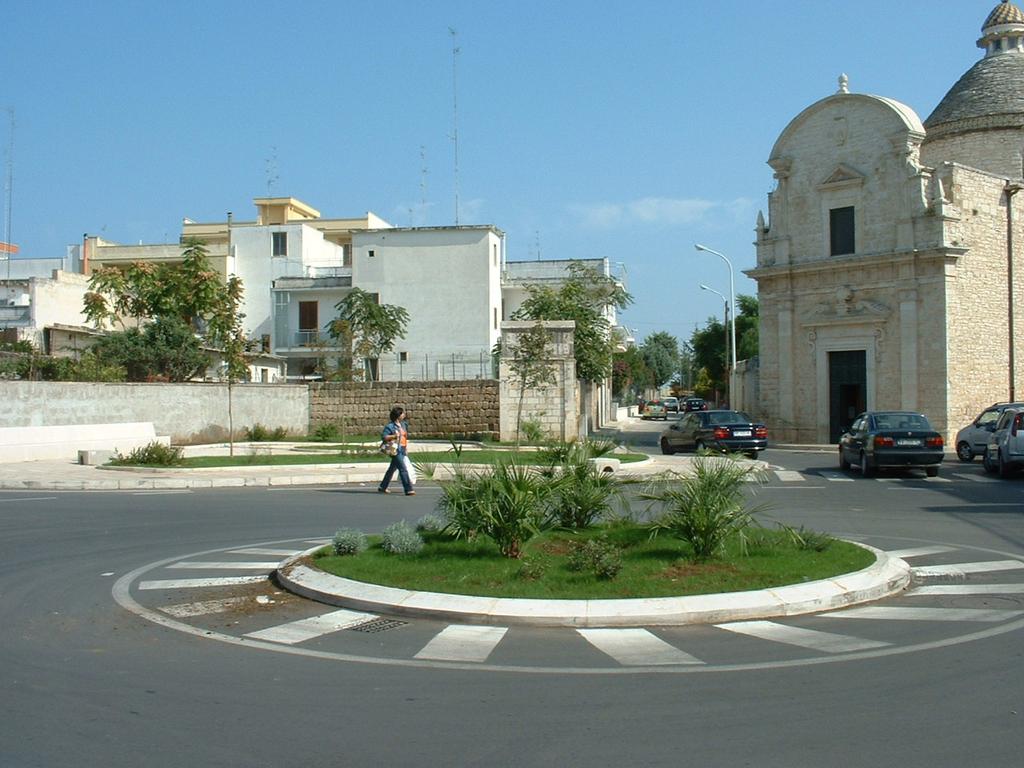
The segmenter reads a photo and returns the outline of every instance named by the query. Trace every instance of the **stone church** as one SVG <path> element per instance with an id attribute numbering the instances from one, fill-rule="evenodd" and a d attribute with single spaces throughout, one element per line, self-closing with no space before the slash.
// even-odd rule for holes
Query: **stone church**
<path id="1" fill-rule="evenodd" d="M 836 93 L 807 107 L 789 123 L 775 142 L 768 161 L 778 182 L 757 222 L 757 266 L 746 273 L 757 282 L 760 305 L 760 412 L 779 441 L 834 443 L 856 414 L 866 409 L 906 409 L 925 413 L 948 441 L 985 406 L 997 401 L 1024 400 L 1024 350 L 1014 354 L 1014 346 L 1024 342 L 1024 266 L 1018 253 L 1024 248 L 1024 186 L 1024 14 L 1014 3 L 1004 0 L 986 18 L 978 44 L 984 56 L 962 76 L 923 123 L 911 108 L 890 98 L 851 92 L 844 75 Z"/>

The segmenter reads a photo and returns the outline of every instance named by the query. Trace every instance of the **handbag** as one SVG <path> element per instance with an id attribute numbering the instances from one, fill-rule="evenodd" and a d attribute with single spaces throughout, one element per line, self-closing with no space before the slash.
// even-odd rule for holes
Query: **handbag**
<path id="1" fill-rule="evenodd" d="M 397 441 L 382 441 L 379 450 L 381 453 L 392 457 L 397 455 L 398 449 Z"/>

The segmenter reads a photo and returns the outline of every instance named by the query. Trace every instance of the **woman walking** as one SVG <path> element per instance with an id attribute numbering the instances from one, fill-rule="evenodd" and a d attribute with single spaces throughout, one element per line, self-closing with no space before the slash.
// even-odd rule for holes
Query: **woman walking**
<path id="1" fill-rule="evenodd" d="M 406 496 L 416 495 L 406 467 L 406 457 L 408 438 L 407 428 L 403 422 L 404 412 L 403 408 L 396 406 L 390 412 L 390 421 L 384 428 L 382 432 L 382 444 L 388 447 L 387 453 L 391 456 L 391 461 L 378 489 L 378 493 L 388 493 L 388 486 L 396 470 L 398 471 L 404 491 Z"/>

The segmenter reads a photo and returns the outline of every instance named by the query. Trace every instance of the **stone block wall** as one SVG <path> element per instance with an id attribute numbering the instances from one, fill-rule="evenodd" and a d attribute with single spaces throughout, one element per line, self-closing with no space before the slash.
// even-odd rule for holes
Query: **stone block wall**
<path id="1" fill-rule="evenodd" d="M 311 383 L 309 389 L 310 433 L 323 424 L 336 424 L 348 434 L 377 434 L 387 422 L 390 410 L 397 405 L 407 410 L 411 438 L 444 438 L 452 435 L 497 437 L 499 430 L 499 385 L 497 381 L 475 379 L 463 381 L 427 381 L 381 382 Z"/>

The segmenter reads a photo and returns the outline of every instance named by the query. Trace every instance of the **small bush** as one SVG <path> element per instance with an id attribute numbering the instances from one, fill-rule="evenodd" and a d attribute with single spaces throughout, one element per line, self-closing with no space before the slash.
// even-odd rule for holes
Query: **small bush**
<path id="1" fill-rule="evenodd" d="M 788 526 L 782 526 L 788 535 L 792 543 L 798 550 L 822 552 L 828 549 L 834 541 L 833 537 L 827 534 L 805 529 L 802 525 L 798 530 Z"/>
<path id="2" fill-rule="evenodd" d="M 571 571 L 591 571 L 597 578 L 608 579 L 614 578 L 622 569 L 622 558 L 620 550 L 605 538 L 601 537 L 597 539 L 591 539 L 581 542 L 573 542 L 568 557 L 568 566 Z"/>
<path id="3" fill-rule="evenodd" d="M 244 431 L 247 440 L 253 442 L 277 441 L 284 440 L 287 436 L 287 431 L 284 427 L 278 426 L 272 430 L 269 428 L 259 423 L 255 423 L 252 427 L 246 427 Z"/>
<path id="4" fill-rule="evenodd" d="M 528 581 L 534 581 L 543 577 L 547 570 L 547 566 L 542 562 L 528 558 L 524 558 L 517 572 L 517 578 Z"/>
<path id="5" fill-rule="evenodd" d="M 442 531 L 446 525 L 446 521 L 437 515 L 428 513 L 422 516 L 417 522 L 415 528 L 416 532 L 423 532 L 434 533 Z"/>
<path id="6" fill-rule="evenodd" d="M 181 446 L 168 446 L 157 441 L 153 441 L 146 445 L 135 449 L 125 456 L 118 451 L 115 457 L 109 462 L 114 465 L 138 465 L 161 466 L 174 466 L 182 463 L 183 453 Z"/>
<path id="7" fill-rule="evenodd" d="M 382 534 L 382 548 L 386 553 L 399 555 L 416 554 L 420 552 L 425 544 L 423 538 L 403 520 L 385 528 Z"/>
<path id="8" fill-rule="evenodd" d="M 319 441 L 328 442 L 338 440 L 342 437 L 342 432 L 338 425 L 334 423 L 325 423 L 319 425 L 314 431 L 312 436 L 314 440 Z"/>
<path id="9" fill-rule="evenodd" d="M 533 444 L 542 443 L 544 436 L 544 430 L 540 420 L 523 420 L 520 425 L 520 434 L 525 442 Z"/>
<path id="10" fill-rule="evenodd" d="M 367 540 L 365 534 L 356 529 L 350 528 L 344 528 L 337 531 L 334 536 L 332 542 L 333 554 L 342 556 L 349 555 L 354 555 L 366 550 L 367 546 Z"/>

